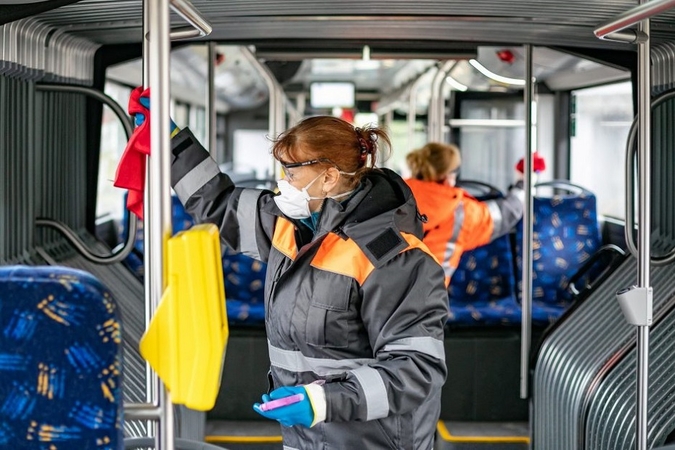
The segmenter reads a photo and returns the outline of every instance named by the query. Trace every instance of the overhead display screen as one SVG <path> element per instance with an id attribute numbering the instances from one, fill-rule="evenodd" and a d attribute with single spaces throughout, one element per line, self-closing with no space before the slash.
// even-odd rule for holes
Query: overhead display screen
<path id="1" fill-rule="evenodd" d="M 354 107 L 355 99 L 355 87 L 353 83 L 349 82 L 313 82 L 310 86 L 310 103 L 312 108 L 333 108 L 335 107 L 350 108 Z"/>

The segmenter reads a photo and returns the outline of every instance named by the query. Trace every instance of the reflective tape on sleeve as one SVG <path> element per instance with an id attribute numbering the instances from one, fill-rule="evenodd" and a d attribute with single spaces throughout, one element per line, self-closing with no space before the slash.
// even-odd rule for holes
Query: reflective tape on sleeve
<path id="1" fill-rule="evenodd" d="M 256 224 L 258 220 L 258 212 L 257 201 L 262 192 L 260 189 L 244 189 L 241 193 L 237 208 L 237 220 L 239 225 L 240 245 L 241 252 L 255 259 L 260 259 L 256 237 Z"/>
<path id="2" fill-rule="evenodd" d="M 444 344 L 442 340 L 437 339 L 427 336 L 422 336 L 420 337 L 412 337 L 395 340 L 384 346 L 382 350 L 386 352 L 397 351 L 406 351 L 423 353 L 443 361 L 445 360 Z"/>
<path id="3" fill-rule="evenodd" d="M 174 187 L 175 192 L 180 200 L 184 204 L 200 189 L 212 179 L 220 173 L 217 163 L 209 157 L 208 157 L 187 173 Z"/>
<path id="4" fill-rule="evenodd" d="M 373 368 L 368 366 L 364 366 L 350 371 L 357 379 L 361 385 L 366 399 L 367 416 L 366 420 L 372 420 L 387 417 L 389 414 L 389 404 L 387 392 L 384 382 L 379 372 Z"/>

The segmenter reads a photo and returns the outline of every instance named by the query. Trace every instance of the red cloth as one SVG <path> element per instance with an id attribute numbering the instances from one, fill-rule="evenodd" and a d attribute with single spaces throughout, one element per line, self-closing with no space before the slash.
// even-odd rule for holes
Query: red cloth
<path id="1" fill-rule="evenodd" d="M 147 156 L 150 155 L 150 111 L 139 102 L 141 97 L 150 97 L 149 88 L 144 91 L 142 87 L 138 87 L 131 92 L 127 111 L 132 115 L 139 113 L 144 114 L 145 118 L 142 124 L 136 127 L 130 138 L 119 162 L 113 184 L 117 187 L 128 189 L 127 204 L 127 209 L 136 215 L 139 219 L 143 220 L 143 206 Z"/>
<path id="2" fill-rule="evenodd" d="M 546 166 L 545 159 L 538 154 L 538 152 L 534 152 L 533 157 L 534 157 L 533 164 L 533 172 L 541 172 L 545 170 Z M 518 172 L 523 173 L 524 171 L 524 159 L 520 159 L 516 165 L 515 168 Z"/>

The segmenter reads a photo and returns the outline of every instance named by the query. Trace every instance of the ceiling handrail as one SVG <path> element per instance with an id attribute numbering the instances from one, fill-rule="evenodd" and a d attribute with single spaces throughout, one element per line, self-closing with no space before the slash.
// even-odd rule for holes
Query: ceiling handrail
<path id="1" fill-rule="evenodd" d="M 193 29 L 185 27 L 172 30 L 170 34 L 171 40 L 177 40 L 198 37 L 204 37 L 212 33 L 212 26 L 188 0 L 170 0 L 170 8 L 187 22 Z"/>
<path id="2" fill-rule="evenodd" d="M 645 38 L 640 33 L 634 30 L 623 30 L 643 20 L 668 10 L 675 7 L 675 0 L 654 0 L 649 2 L 642 4 L 619 15 L 613 19 L 598 26 L 594 31 L 595 36 L 600 39 L 615 40 L 623 42 L 636 43 Z"/>

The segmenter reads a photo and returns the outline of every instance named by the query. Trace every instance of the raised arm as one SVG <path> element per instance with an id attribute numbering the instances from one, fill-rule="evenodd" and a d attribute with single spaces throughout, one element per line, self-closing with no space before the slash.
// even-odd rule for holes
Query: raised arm
<path id="1" fill-rule="evenodd" d="M 212 223 L 218 226 L 224 243 L 234 250 L 261 261 L 267 261 L 269 253 L 275 220 L 275 216 L 261 210 L 272 200 L 273 192 L 265 190 L 236 188 L 229 176 L 221 172 L 217 164 L 197 140 L 189 129 L 183 129 L 172 140 L 172 149 L 173 157 L 171 169 L 171 184 L 189 214 L 199 223 Z"/>

